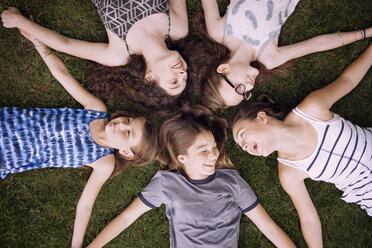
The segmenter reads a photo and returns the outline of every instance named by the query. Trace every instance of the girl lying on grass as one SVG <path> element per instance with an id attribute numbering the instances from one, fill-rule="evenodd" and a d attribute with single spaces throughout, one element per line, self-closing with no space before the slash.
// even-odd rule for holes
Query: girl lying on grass
<path id="1" fill-rule="evenodd" d="M 84 89 L 70 74 L 61 60 L 49 51 L 47 47 L 25 32 L 21 31 L 24 36 L 32 42 L 53 75 L 70 94 L 76 100 L 85 108 L 77 109 L 62 108 L 56 109 L 34 108 L 25 109 L 13 107 L 0 108 L 0 176 L 3 180 L 7 174 L 48 167 L 71 167 L 75 168 L 86 165 L 93 169 L 88 181 L 79 200 L 77 207 L 72 242 L 72 247 L 81 247 L 94 202 L 103 184 L 112 176 L 119 174 L 127 165 L 139 166 L 144 165 L 152 161 L 156 153 L 157 136 L 152 126 L 142 117 L 131 117 L 121 111 L 117 111 L 109 117 L 105 104 Z"/>
<path id="2" fill-rule="evenodd" d="M 263 95 L 253 102 L 245 102 L 234 115 L 232 122 L 234 141 L 250 154 L 258 156 L 267 156 L 274 151 L 278 151 L 278 163 L 279 175 L 282 186 L 290 196 L 298 213 L 304 238 L 309 247 L 322 247 L 322 238 L 321 223 L 304 183 L 305 178 L 333 183 L 339 189 L 343 191 L 342 199 L 347 202 L 359 204 L 372 217 L 372 129 L 359 127 L 330 111 L 331 106 L 338 100 L 357 86 L 372 64 L 372 44 L 350 65 L 344 71 L 339 78 L 327 86 L 310 94 L 291 112 L 287 116 L 284 110 L 275 103 L 271 97 Z"/>
<path id="3" fill-rule="evenodd" d="M 230 169 L 221 169 L 232 166 L 225 154 L 225 144 L 227 136 L 227 125 L 225 120 L 213 116 L 211 112 L 202 106 L 196 106 L 191 109 L 165 122 L 160 129 L 159 146 L 159 160 L 162 166 L 166 167 L 168 171 L 158 171 L 147 186 L 133 202 L 117 217 L 107 225 L 88 247 L 101 247 L 118 235 L 144 213 L 163 204 L 166 204 L 166 212 L 170 227 L 170 247 L 238 247 L 240 217 L 242 212 L 250 218 L 263 233 L 267 237 L 278 247 L 295 247 L 288 237 L 275 223 L 259 203 L 256 196 L 250 187 L 240 176 L 237 171 Z"/>
<path id="4" fill-rule="evenodd" d="M 188 19 L 186 9 L 186 0 L 163 0 L 151 1 L 125 0 L 92 0 L 105 27 L 108 39 L 108 43 L 84 41 L 66 37 L 42 26 L 25 17 L 15 8 L 11 7 L 7 10 L 3 11 L 1 15 L 4 27 L 22 29 L 53 49 L 81 58 L 91 60 L 104 65 L 113 66 L 125 65 L 124 67 L 106 68 L 98 65 L 94 66 L 108 77 L 112 70 L 121 75 L 121 87 L 116 87 L 117 96 L 123 95 L 128 99 L 149 110 L 162 110 L 166 108 L 172 108 L 172 103 L 180 101 L 184 98 L 183 92 L 187 86 L 187 64 L 177 49 L 176 41 L 186 37 L 188 33 Z M 109 80 L 105 80 L 104 84 L 93 81 L 94 84 L 99 84 L 100 92 L 105 91 L 107 86 L 111 89 Z M 93 67 L 91 73 L 98 76 Z"/>
<path id="5" fill-rule="evenodd" d="M 202 98 L 205 104 L 214 110 L 218 110 L 237 105 L 243 100 L 248 100 L 251 95 L 250 91 L 254 88 L 256 77 L 258 82 L 267 80 L 271 74 L 286 74 L 286 69 L 290 66 L 286 62 L 312 53 L 334 49 L 372 36 L 372 28 L 361 30 L 321 35 L 298 43 L 284 46 L 278 46 L 278 38 L 282 26 L 295 9 L 299 0 L 268 1 L 242 0 L 231 0 L 225 15 L 221 18 L 216 0 L 202 0 L 207 34 L 212 40 L 218 43 L 214 45 L 221 55 L 216 61 L 215 56 L 210 57 L 209 67 L 204 69 L 208 71 L 205 79 L 202 83 Z M 198 26 L 204 25 L 199 22 Z"/>

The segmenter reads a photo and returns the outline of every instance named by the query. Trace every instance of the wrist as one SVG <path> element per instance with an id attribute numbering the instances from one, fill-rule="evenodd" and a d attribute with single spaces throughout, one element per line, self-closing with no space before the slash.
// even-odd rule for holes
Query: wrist
<path id="1" fill-rule="evenodd" d="M 16 16 L 15 21 L 15 26 L 18 28 L 23 29 L 24 24 L 23 26 L 23 24 L 28 21 L 30 21 L 30 20 L 22 15 L 21 16 L 20 14 Z"/>
<path id="2" fill-rule="evenodd" d="M 39 41 L 35 41 L 37 42 L 33 43 L 35 48 L 37 48 L 42 45 L 43 45 L 43 43 Z"/>

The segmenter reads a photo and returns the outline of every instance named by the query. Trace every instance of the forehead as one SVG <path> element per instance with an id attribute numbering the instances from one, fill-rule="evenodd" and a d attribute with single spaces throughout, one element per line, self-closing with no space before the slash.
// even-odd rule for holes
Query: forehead
<path id="1" fill-rule="evenodd" d="M 251 121 L 247 119 L 239 119 L 235 124 L 233 127 L 233 134 L 234 140 L 237 140 L 238 136 L 241 132 L 246 130 L 248 126 Z"/>
<path id="2" fill-rule="evenodd" d="M 143 134 L 144 125 L 146 121 L 143 117 L 135 117 L 137 118 L 133 118 L 132 126 L 133 134 L 133 141 L 131 145 L 131 147 L 138 146 L 142 138 Z"/>
<path id="3" fill-rule="evenodd" d="M 220 84 L 218 88 L 220 95 L 226 105 L 230 106 L 234 106 L 238 104 L 243 100 L 243 96 L 242 96 L 237 93 L 236 92 L 233 87 L 231 87 L 221 76 Z"/>
<path id="4" fill-rule="evenodd" d="M 201 131 L 196 137 L 193 143 L 189 148 L 188 150 L 196 150 L 204 146 L 210 145 L 215 143 L 215 139 L 213 135 L 210 131 Z"/>

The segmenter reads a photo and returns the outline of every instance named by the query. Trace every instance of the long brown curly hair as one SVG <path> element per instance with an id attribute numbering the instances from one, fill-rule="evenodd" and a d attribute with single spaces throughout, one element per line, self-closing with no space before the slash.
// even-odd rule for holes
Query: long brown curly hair
<path id="1" fill-rule="evenodd" d="M 139 110 L 143 112 L 155 112 L 159 114 L 171 114 L 176 112 L 181 108 L 184 103 L 189 101 L 189 97 L 191 90 L 195 89 L 192 82 L 188 78 L 184 91 L 180 94 L 176 96 L 171 96 L 162 88 L 155 81 L 149 82 L 145 80 L 146 68 L 146 61 L 142 55 L 131 55 L 127 65 L 115 67 L 109 67 L 93 62 L 88 62 L 88 69 L 86 75 L 88 83 L 88 87 L 92 90 L 94 94 L 105 99 L 124 98 L 129 100 L 134 103 Z M 189 41 L 193 36 L 187 36 L 184 38 L 173 42 L 168 36 L 165 41 L 169 50 L 177 50 L 185 60 L 188 65 L 188 73 L 192 68 L 192 64 L 188 59 L 193 51 L 192 45 Z"/>
<path id="2" fill-rule="evenodd" d="M 174 171 L 185 173 L 183 166 L 178 160 L 177 156 L 187 154 L 187 150 L 195 141 L 198 134 L 204 131 L 210 131 L 214 136 L 219 152 L 219 156 L 216 163 L 216 168 L 228 168 L 232 166 L 231 161 L 225 153 L 225 145 L 227 138 L 227 124 L 226 120 L 215 116 L 210 110 L 205 107 L 200 105 L 197 105 L 183 110 L 182 113 L 164 122 L 161 127 L 159 133 L 159 150 L 158 159 L 162 167 Z"/>
<path id="3" fill-rule="evenodd" d="M 213 40 L 208 36 L 204 19 L 204 15 L 200 13 L 193 15 L 193 26 L 194 30 L 197 30 L 196 35 L 200 36 L 200 40 L 204 41 L 203 49 L 200 49 L 196 55 L 200 59 L 196 61 L 197 65 L 193 65 L 199 69 L 200 73 L 198 79 L 201 85 L 200 89 L 202 100 L 206 106 L 216 111 L 224 109 L 228 107 L 224 102 L 219 92 L 220 83 L 223 77 L 217 71 L 217 67 L 221 64 L 223 64 L 230 60 L 231 54 L 227 47 Z M 277 75 L 285 78 L 288 74 L 288 69 L 293 65 L 294 61 L 289 61 L 271 70 L 267 69 L 265 65 L 256 60 L 251 63 L 251 65 L 259 70 L 259 74 L 255 82 L 261 83 L 269 80 L 272 76 Z"/>

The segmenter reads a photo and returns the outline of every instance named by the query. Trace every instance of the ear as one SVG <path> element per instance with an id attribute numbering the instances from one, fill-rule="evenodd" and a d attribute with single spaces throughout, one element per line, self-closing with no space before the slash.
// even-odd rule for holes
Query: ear
<path id="1" fill-rule="evenodd" d="M 184 164 L 186 159 L 186 156 L 184 155 L 178 155 L 177 158 L 180 163 Z"/>
<path id="2" fill-rule="evenodd" d="M 119 152 L 120 154 L 129 159 L 130 159 L 134 157 L 134 154 L 132 150 L 130 149 L 120 149 Z"/>
<path id="3" fill-rule="evenodd" d="M 265 124 L 267 123 L 267 116 L 265 112 L 264 111 L 260 111 L 257 115 L 257 119 L 261 122 Z"/>
<path id="4" fill-rule="evenodd" d="M 146 82 L 155 81 L 155 76 L 151 71 L 147 71 L 149 72 L 146 72 L 145 76 L 145 80 Z"/>
<path id="5" fill-rule="evenodd" d="M 228 64 L 220 64 L 217 68 L 217 72 L 220 73 L 224 73 L 224 74 L 228 72 L 229 72 L 230 68 L 230 65 Z"/>

